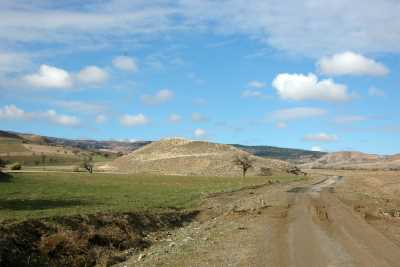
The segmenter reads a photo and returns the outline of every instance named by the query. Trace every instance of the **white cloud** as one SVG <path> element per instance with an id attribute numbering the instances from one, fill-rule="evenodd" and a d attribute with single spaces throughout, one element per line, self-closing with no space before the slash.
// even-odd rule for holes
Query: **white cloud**
<path id="1" fill-rule="evenodd" d="M 138 70 L 138 65 L 135 59 L 131 57 L 125 56 L 117 56 L 119 57 L 115 57 L 112 61 L 113 66 L 119 69 L 124 71 L 137 72 Z"/>
<path id="2" fill-rule="evenodd" d="M 352 123 L 357 122 L 366 121 L 368 118 L 364 116 L 352 115 L 348 115 L 350 116 L 342 116 L 336 117 L 334 121 L 337 123 L 341 124 Z"/>
<path id="3" fill-rule="evenodd" d="M 101 124 L 106 122 L 108 118 L 104 115 L 100 114 L 101 115 L 97 115 L 95 119 L 95 120 L 97 124 Z"/>
<path id="4" fill-rule="evenodd" d="M 38 88 L 54 88 L 63 89 L 72 87 L 73 83 L 73 80 L 70 74 L 65 70 L 51 66 L 47 65 L 41 65 L 39 69 L 38 73 L 33 74 L 24 76 L 23 79 L 29 85 Z"/>
<path id="5" fill-rule="evenodd" d="M 195 98 L 197 99 L 193 99 L 195 100 L 193 101 L 195 105 L 202 106 L 207 105 L 207 100 L 203 98 Z"/>
<path id="6" fill-rule="evenodd" d="M 319 146 L 313 146 L 312 148 L 311 146 L 311 151 L 318 152 L 322 152 L 325 150 Z"/>
<path id="7" fill-rule="evenodd" d="M 74 127 L 79 125 L 80 123 L 79 119 L 77 117 L 73 116 L 66 115 L 60 114 L 53 110 L 50 110 L 46 112 L 39 115 L 40 116 L 42 116 L 47 119 L 51 122 L 59 125 L 66 126 Z"/>
<path id="8" fill-rule="evenodd" d="M 25 69 L 31 65 L 31 57 L 28 55 L 23 53 L 5 52 L 1 52 L 0 50 L 0 74 L 3 73 L 16 73 L 21 71 Z"/>
<path id="9" fill-rule="evenodd" d="M 374 87 L 370 87 L 368 90 L 368 95 L 372 97 L 385 97 L 386 95 L 385 91 L 382 90 L 378 88 Z"/>
<path id="10" fill-rule="evenodd" d="M 361 75 L 382 76 L 386 75 L 390 72 L 384 65 L 360 54 L 348 51 L 343 53 L 335 54 L 329 57 L 322 57 L 317 64 L 318 70 L 322 73 L 328 75 L 338 76 L 343 75 Z"/>
<path id="11" fill-rule="evenodd" d="M 206 134 L 207 134 L 205 130 L 201 128 L 197 128 L 196 130 L 195 128 L 194 135 L 196 138 L 200 138 L 206 136 Z"/>
<path id="12" fill-rule="evenodd" d="M 200 30 L 209 29 L 214 32 L 234 35 L 243 34 L 257 38 L 280 50 L 320 57 L 324 53 L 330 54 L 340 52 L 345 48 L 349 50 L 363 52 L 400 52 L 400 19 L 398 15 L 400 8 L 397 1 L 390 0 L 370 1 L 356 0 L 348 1 L 339 0 L 333 1 L 280 1 L 272 0 L 238 1 L 187 0 L 182 1 L 186 15 L 191 25 L 197 26 Z M 340 16 L 340 23 L 337 22 Z"/>
<path id="13" fill-rule="evenodd" d="M 170 90 L 168 89 L 164 89 L 159 91 L 154 95 L 144 95 L 141 97 L 141 101 L 145 104 L 150 105 L 155 105 L 160 104 L 166 102 L 170 100 L 174 97 L 174 93 Z"/>
<path id="14" fill-rule="evenodd" d="M 282 129 L 286 128 L 287 127 L 287 123 L 285 122 L 277 122 L 276 125 L 277 128 Z"/>
<path id="15" fill-rule="evenodd" d="M 319 81 L 316 75 L 311 73 L 307 75 L 299 74 L 292 74 L 284 73 L 278 75 L 273 81 L 272 85 L 277 91 L 277 92 L 282 99 L 301 101 L 302 100 L 313 100 L 336 101 L 345 101 L 351 98 L 347 91 L 347 85 L 337 84 L 331 79 L 327 79 Z"/>
<path id="16" fill-rule="evenodd" d="M 60 114 L 53 110 L 49 110 L 44 112 L 27 112 L 19 108 L 14 105 L 7 105 L 0 109 L 0 120 L 41 120 L 45 121 L 64 126 L 75 127 L 80 125 L 80 121 L 77 117 L 68 115 Z"/>
<path id="17" fill-rule="evenodd" d="M 192 122 L 199 123 L 203 122 L 207 122 L 208 120 L 208 118 L 200 113 L 196 112 L 193 112 L 191 116 Z"/>
<path id="18" fill-rule="evenodd" d="M 123 115 L 120 119 L 120 123 L 125 126 L 133 127 L 136 126 L 145 125 L 149 123 L 149 119 L 144 115 L 140 113 L 140 114 L 135 115 L 131 115 L 127 114 Z"/>
<path id="19" fill-rule="evenodd" d="M 244 98 L 254 98 L 265 99 L 270 97 L 266 94 L 260 91 L 251 89 L 247 89 L 243 91 L 242 90 L 241 96 Z"/>
<path id="20" fill-rule="evenodd" d="M 0 108 L 0 119 L 4 120 L 5 119 L 9 120 L 18 119 L 22 119 L 26 118 L 27 114 L 21 109 L 20 109 L 14 105 L 7 105 L 2 108 Z"/>
<path id="21" fill-rule="evenodd" d="M 345 49 L 362 52 L 400 52 L 400 19 L 398 15 L 400 8 L 397 1 L 392 0 L 370 1 L 366 5 L 364 0 L 340 1 L 289 1 L 263 0 L 246 1 L 240 0 L 225 1 L 203 0 L 189 0 L 175 1 L 156 0 L 152 1 L 92 1 L 80 8 L 70 5 L 64 10 L 49 1 L 14 1 L 0 1 L 0 42 L 5 43 L 66 43 L 72 47 L 80 45 L 90 46 L 98 46 L 113 42 L 117 44 L 139 39 L 144 36 L 162 36 L 169 32 L 190 31 L 210 31 L 226 35 L 246 35 L 281 50 L 310 55 L 320 55 L 324 53 L 335 53 Z M 338 24 L 338 16 L 342 20 Z"/>
<path id="22" fill-rule="evenodd" d="M 272 119 L 281 122 L 286 122 L 291 120 L 306 119 L 308 118 L 324 116 L 327 112 L 326 110 L 318 108 L 302 107 L 299 107 L 295 108 L 281 109 L 273 112 L 269 115 L 270 119 Z"/>
<path id="23" fill-rule="evenodd" d="M 75 112 L 80 112 L 90 114 L 104 112 L 107 108 L 104 104 L 92 103 L 80 101 L 74 101 L 60 100 L 62 101 L 58 101 L 52 102 L 52 105 Z"/>
<path id="24" fill-rule="evenodd" d="M 251 81 L 248 84 L 249 87 L 260 89 L 266 87 L 266 84 L 262 82 L 255 80 Z"/>
<path id="25" fill-rule="evenodd" d="M 325 133 L 320 133 L 316 134 L 311 134 L 304 136 L 303 140 L 305 141 L 312 142 L 327 142 L 325 143 L 332 142 L 336 142 L 338 139 L 336 135 L 332 135 Z"/>
<path id="26" fill-rule="evenodd" d="M 179 123 L 181 120 L 181 116 L 177 114 L 172 114 L 168 117 L 168 121 L 172 123 Z"/>
<path id="27" fill-rule="evenodd" d="M 77 77 L 78 81 L 84 84 L 93 85 L 99 85 L 105 82 L 109 79 L 109 77 L 108 73 L 104 70 L 96 66 L 88 66 L 84 68 L 77 74 Z"/>

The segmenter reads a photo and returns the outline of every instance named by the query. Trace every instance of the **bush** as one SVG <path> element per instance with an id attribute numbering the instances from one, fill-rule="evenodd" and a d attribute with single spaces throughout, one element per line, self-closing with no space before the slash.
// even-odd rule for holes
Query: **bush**
<path id="1" fill-rule="evenodd" d="M 22 165 L 19 163 L 13 163 L 15 164 L 11 165 L 11 170 L 21 170 L 22 169 Z"/>
<path id="2" fill-rule="evenodd" d="M 260 175 L 263 176 L 271 176 L 272 174 L 272 170 L 270 168 L 262 167 L 260 169 Z"/>
<path id="3" fill-rule="evenodd" d="M 81 169 L 77 166 L 76 165 L 73 169 L 73 172 L 79 172 L 80 170 Z"/>

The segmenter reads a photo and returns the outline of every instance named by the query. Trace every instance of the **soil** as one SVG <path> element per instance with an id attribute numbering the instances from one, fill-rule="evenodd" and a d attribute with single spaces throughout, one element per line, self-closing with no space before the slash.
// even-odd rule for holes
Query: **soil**
<path id="1" fill-rule="evenodd" d="M 204 202 L 196 220 L 185 227 L 165 233 L 147 237 L 154 242 L 152 246 L 133 255 L 128 261 L 118 264 L 118 266 L 313 266 L 400 266 L 400 211 L 399 206 L 400 172 L 349 172 L 317 171 L 313 170 L 311 175 L 314 179 L 286 184 L 272 184 L 257 188 L 251 188 L 235 192 L 213 195 Z"/>

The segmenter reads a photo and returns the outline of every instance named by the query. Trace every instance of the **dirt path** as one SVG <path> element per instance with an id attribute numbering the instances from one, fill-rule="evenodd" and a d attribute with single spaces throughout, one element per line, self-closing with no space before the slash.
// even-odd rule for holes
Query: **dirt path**
<path id="1" fill-rule="evenodd" d="M 335 194 L 335 186 L 343 182 L 341 176 L 331 176 L 317 181 L 299 182 L 283 185 L 279 184 L 227 194 L 217 195 L 207 200 L 203 206 L 203 211 L 198 221 L 178 231 L 169 233 L 168 237 L 161 237 L 158 243 L 149 250 L 133 257 L 119 266 L 296 266 L 300 267 L 327 266 L 375 266 L 379 267 L 392 266 L 400 266 L 400 248 L 370 224 L 350 206 L 344 204 Z"/>

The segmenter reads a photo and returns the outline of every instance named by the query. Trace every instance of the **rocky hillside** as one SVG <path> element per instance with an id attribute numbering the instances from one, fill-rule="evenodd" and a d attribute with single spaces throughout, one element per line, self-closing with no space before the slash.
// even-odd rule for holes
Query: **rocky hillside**
<path id="1" fill-rule="evenodd" d="M 254 168 L 248 171 L 248 175 L 259 175 L 261 167 L 268 168 L 275 172 L 282 172 L 286 170 L 288 166 L 286 162 L 279 160 L 256 157 L 247 152 L 238 149 L 232 146 L 201 141 L 193 141 L 181 139 L 168 139 L 151 143 L 125 156 L 118 158 L 112 162 L 101 167 L 105 170 L 115 170 L 134 173 L 154 173 L 176 175 L 199 175 L 222 176 L 237 176 L 241 175 L 241 169 L 232 162 L 236 155 L 246 155 L 255 160 Z"/>

